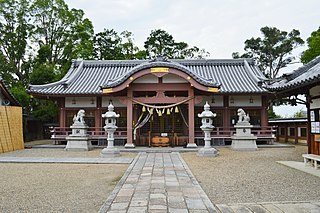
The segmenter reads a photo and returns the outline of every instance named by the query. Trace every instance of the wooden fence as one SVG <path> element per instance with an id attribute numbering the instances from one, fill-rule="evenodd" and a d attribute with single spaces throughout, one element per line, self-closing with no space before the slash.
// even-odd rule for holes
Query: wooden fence
<path id="1" fill-rule="evenodd" d="M 0 153 L 8 152 L 17 150 L 24 149 L 23 133 L 22 114 L 22 109 L 21 107 L 11 106 L 0 106 Z"/>

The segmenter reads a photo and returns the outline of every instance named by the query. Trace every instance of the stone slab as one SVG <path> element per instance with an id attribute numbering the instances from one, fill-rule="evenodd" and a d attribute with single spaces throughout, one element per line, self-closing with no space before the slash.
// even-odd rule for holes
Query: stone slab
<path id="1" fill-rule="evenodd" d="M 130 164 L 133 160 L 133 158 L 64 158 L 44 157 L 0 157 L 0 163 L 62 163 L 83 164 Z"/>

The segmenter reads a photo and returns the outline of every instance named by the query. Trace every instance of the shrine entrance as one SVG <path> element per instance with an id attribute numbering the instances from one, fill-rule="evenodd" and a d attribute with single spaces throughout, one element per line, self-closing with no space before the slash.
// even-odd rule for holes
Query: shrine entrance
<path id="1" fill-rule="evenodd" d="M 164 109 L 155 109 L 151 116 L 149 111 L 145 112 L 150 114 L 148 115 L 142 116 L 138 122 L 141 123 L 142 117 L 149 118 L 141 128 L 137 128 L 136 132 L 134 132 L 135 136 L 135 144 L 139 146 L 156 146 L 160 147 L 175 146 L 183 146 L 187 144 L 188 140 L 188 119 L 187 114 L 188 108 L 186 104 L 182 104 L 175 107 Z M 142 107 L 138 107 L 140 112 L 143 113 Z"/>

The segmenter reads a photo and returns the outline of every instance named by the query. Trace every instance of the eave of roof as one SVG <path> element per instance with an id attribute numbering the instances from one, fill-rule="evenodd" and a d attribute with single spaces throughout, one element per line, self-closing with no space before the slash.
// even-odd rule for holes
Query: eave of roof
<path id="1" fill-rule="evenodd" d="M 4 83 L 2 78 L 0 78 L 0 87 L 2 88 L 2 92 L 5 96 L 6 98 L 10 99 L 11 103 L 10 105 L 18 106 L 22 106 L 21 105 L 19 102 L 13 95 L 8 88 L 5 83 Z"/>
<path id="2" fill-rule="evenodd" d="M 271 91 L 280 92 L 285 92 L 289 91 L 293 89 L 297 89 L 297 87 L 302 87 L 312 85 L 315 83 L 320 82 L 320 55 L 313 60 L 307 64 L 288 74 L 284 74 L 284 75 L 277 79 L 272 83 L 268 85 L 266 85 L 266 88 Z"/>

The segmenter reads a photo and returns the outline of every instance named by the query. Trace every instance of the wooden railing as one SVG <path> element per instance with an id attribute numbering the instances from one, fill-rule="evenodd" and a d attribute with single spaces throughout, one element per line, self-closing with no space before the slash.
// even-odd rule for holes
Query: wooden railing
<path id="1" fill-rule="evenodd" d="M 71 134 L 72 131 L 71 128 L 67 127 L 55 127 L 50 130 L 51 134 L 51 139 L 55 141 L 66 141 L 66 137 Z M 87 134 L 88 134 L 90 139 L 93 140 L 107 139 L 107 134 L 103 128 L 88 128 Z M 116 132 L 114 134 L 114 138 L 117 139 L 127 139 L 127 133 L 126 128 L 118 128 Z"/>
<path id="2" fill-rule="evenodd" d="M 269 140 L 274 140 L 275 138 L 276 128 L 272 126 L 253 126 L 252 130 L 251 128 L 251 133 L 254 135 L 258 137 L 257 141 L 258 140 L 262 140 L 264 139 Z M 230 127 L 226 128 L 222 127 L 215 127 L 212 132 L 211 135 L 212 138 L 220 138 L 231 139 L 231 136 L 235 134 L 236 131 L 234 127 Z M 203 138 L 204 134 L 202 130 L 199 129 L 201 128 L 197 128 L 195 132 L 195 138 Z"/>
<path id="3" fill-rule="evenodd" d="M 258 140 L 264 140 L 271 144 L 274 141 L 275 137 L 276 128 L 271 126 L 254 126 L 251 130 L 252 134 L 256 135 Z M 213 139 L 217 138 L 218 139 L 231 139 L 231 137 L 236 131 L 234 127 L 225 128 L 223 127 L 215 127 L 210 135 Z M 55 141 L 66 141 L 66 137 L 71 134 L 71 128 L 55 127 L 51 129 L 51 139 Z M 107 134 L 103 128 L 89 128 L 87 132 L 91 140 L 107 139 Z M 123 140 L 127 139 L 127 132 L 126 128 L 118 128 L 114 134 L 114 138 Z M 195 131 L 195 139 L 203 139 L 204 135 L 203 131 L 198 127 Z"/>

